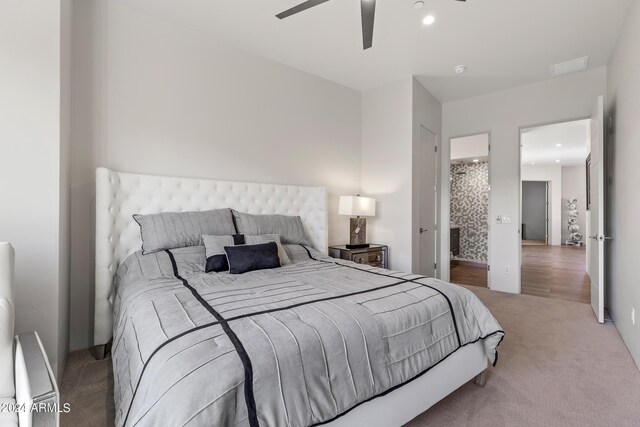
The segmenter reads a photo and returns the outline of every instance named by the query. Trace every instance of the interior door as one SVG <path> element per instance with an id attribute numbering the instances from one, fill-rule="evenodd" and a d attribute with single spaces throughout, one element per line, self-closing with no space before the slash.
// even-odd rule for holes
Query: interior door
<path id="1" fill-rule="evenodd" d="M 436 150 L 437 144 L 437 136 L 425 128 L 421 126 L 420 135 L 420 155 L 419 159 L 420 187 L 420 203 L 419 242 L 420 246 L 419 251 L 419 274 L 429 277 L 435 277 L 436 273 L 436 225 L 437 193 L 437 154 Z"/>
<path id="2" fill-rule="evenodd" d="M 604 226 L 605 222 L 604 211 L 605 202 L 604 195 L 605 181 L 604 158 L 604 100 L 601 95 L 598 99 L 591 118 L 591 163 L 589 172 L 591 205 L 590 211 L 591 219 L 589 233 L 589 237 L 592 241 L 588 262 L 588 269 L 591 281 L 591 304 L 599 322 L 604 323 L 604 297 L 605 275 L 604 266 L 605 252 L 605 231 Z"/>

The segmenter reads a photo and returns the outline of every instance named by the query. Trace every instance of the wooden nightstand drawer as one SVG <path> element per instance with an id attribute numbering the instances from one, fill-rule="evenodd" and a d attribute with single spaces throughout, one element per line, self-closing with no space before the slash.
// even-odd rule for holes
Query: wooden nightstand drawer
<path id="1" fill-rule="evenodd" d="M 388 268 L 387 254 L 388 249 L 387 246 L 381 245 L 375 245 L 373 244 L 367 248 L 349 249 L 344 246 L 333 246 L 329 248 L 329 255 L 333 257 L 352 261 L 358 264 L 365 264 L 375 267 Z"/>
<path id="2" fill-rule="evenodd" d="M 359 254 L 352 254 L 352 261 L 362 264 L 370 264 L 368 265 L 377 264 L 382 264 L 384 257 L 383 250 L 378 251 Z"/>

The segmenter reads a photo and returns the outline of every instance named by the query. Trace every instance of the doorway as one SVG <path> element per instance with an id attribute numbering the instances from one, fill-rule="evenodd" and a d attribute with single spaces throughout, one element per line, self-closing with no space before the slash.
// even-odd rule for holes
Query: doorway
<path id="1" fill-rule="evenodd" d="M 488 287 L 489 220 L 489 205 L 490 191 L 489 168 L 489 133 L 481 134 L 451 139 L 450 177 L 450 281 L 453 283 Z"/>
<path id="2" fill-rule="evenodd" d="M 522 245 L 548 245 L 549 229 L 549 193 L 550 181 L 522 181 Z"/>
<path id="3" fill-rule="evenodd" d="M 586 205 L 587 201 L 586 162 L 589 154 L 590 120 L 586 119 L 521 129 L 521 248 L 522 252 L 521 275 L 521 293 L 584 303 L 590 302 L 590 280 L 586 270 L 587 253 L 585 235 L 587 215 Z"/>
<path id="4" fill-rule="evenodd" d="M 428 277 L 436 277 L 437 263 L 437 226 L 436 222 L 438 205 L 437 180 L 438 170 L 437 163 L 437 135 L 421 125 L 420 129 L 419 162 L 419 227 L 418 231 L 419 259 L 418 268 L 421 275 Z"/>

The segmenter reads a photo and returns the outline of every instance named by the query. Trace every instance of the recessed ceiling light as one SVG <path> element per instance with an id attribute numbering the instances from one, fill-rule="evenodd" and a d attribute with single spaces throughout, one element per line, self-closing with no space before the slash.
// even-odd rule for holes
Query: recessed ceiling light
<path id="1" fill-rule="evenodd" d="M 475 163 L 479 162 L 479 159 L 473 159 L 474 164 Z"/>
<path id="2" fill-rule="evenodd" d="M 556 163 L 560 163 L 560 160 L 555 160 Z"/>
<path id="3" fill-rule="evenodd" d="M 455 67 L 454 68 L 455 73 L 460 74 L 464 73 L 466 70 L 466 66 L 464 65 L 459 65 Z"/>
<path id="4" fill-rule="evenodd" d="M 414 4 L 414 8 L 418 10 L 423 8 L 424 6 L 424 2 L 422 1 L 416 1 Z"/>
<path id="5" fill-rule="evenodd" d="M 556 147 L 562 147 L 562 145 L 563 144 L 560 143 L 556 144 Z"/>
<path id="6" fill-rule="evenodd" d="M 432 25 L 435 21 L 435 17 L 432 15 L 428 15 L 422 20 L 423 24 L 429 26 L 427 25 Z"/>

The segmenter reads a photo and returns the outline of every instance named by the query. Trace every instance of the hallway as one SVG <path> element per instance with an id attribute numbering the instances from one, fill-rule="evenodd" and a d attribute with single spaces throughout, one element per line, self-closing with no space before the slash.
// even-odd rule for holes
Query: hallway
<path id="1" fill-rule="evenodd" d="M 590 304 L 590 280 L 586 272 L 586 249 L 582 247 L 560 246 L 538 246 L 522 245 L 522 251 L 523 261 L 522 266 L 521 293 L 525 294 Z"/>

